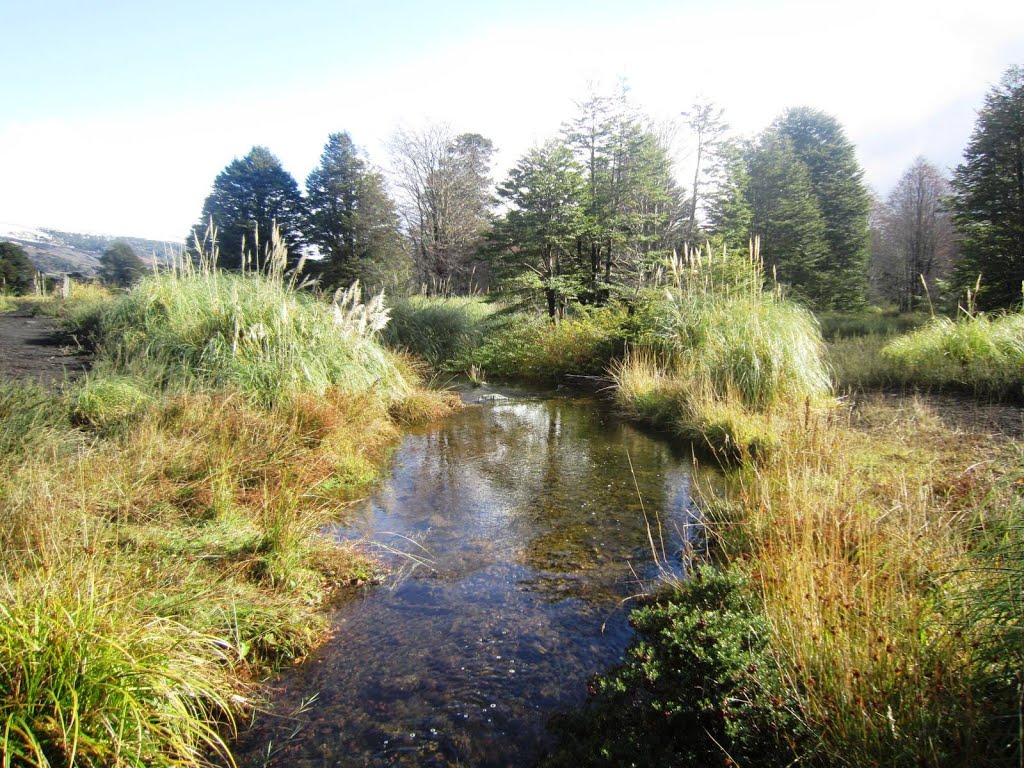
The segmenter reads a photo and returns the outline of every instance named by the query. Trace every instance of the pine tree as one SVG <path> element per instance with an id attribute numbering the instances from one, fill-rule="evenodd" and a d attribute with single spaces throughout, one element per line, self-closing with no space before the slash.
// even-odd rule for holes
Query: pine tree
<path id="1" fill-rule="evenodd" d="M 866 297 L 869 244 L 868 216 L 870 209 L 870 197 L 863 181 L 863 172 L 856 158 L 855 149 L 838 121 L 821 111 L 803 107 L 787 110 L 773 125 L 773 129 L 790 140 L 795 154 L 807 168 L 811 191 L 824 220 L 828 254 L 817 289 L 816 304 L 827 307 L 852 308 L 863 304 Z"/>
<path id="2" fill-rule="evenodd" d="M 293 262 L 297 260 L 303 240 L 302 232 L 304 204 L 296 181 L 281 165 L 279 160 L 265 147 L 256 146 L 243 158 L 234 160 L 215 178 L 212 191 L 204 202 L 200 222 L 193 227 L 193 235 L 202 241 L 211 219 L 218 232 L 219 265 L 228 269 L 252 268 L 261 263 L 263 246 L 270 243 L 274 224 L 278 227 Z"/>
<path id="3" fill-rule="evenodd" d="M 319 164 L 306 180 L 307 240 L 319 248 L 322 258 L 317 266 L 306 266 L 311 271 L 319 269 L 323 287 L 330 288 L 350 284 L 357 279 L 375 288 L 401 281 L 407 271 L 395 206 L 386 193 L 382 176 L 363 159 L 347 132 L 330 134 Z"/>
<path id="4" fill-rule="evenodd" d="M 512 208 L 497 224 L 492 238 L 498 245 L 498 256 L 507 274 L 515 278 L 514 284 L 519 287 L 534 287 L 542 291 L 548 314 L 553 317 L 562 312 L 569 301 L 577 299 L 587 284 L 589 275 L 580 262 L 578 244 L 586 229 L 587 185 L 583 168 L 564 144 L 550 142 L 526 153 L 509 173 L 507 180 L 498 189 L 498 193 Z"/>
<path id="5" fill-rule="evenodd" d="M 624 90 L 614 97 L 594 94 L 579 106 L 579 115 L 563 127 L 563 136 L 584 167 L 588 190 L 588 227 L 579 248 L 589 262 L 589 288 L 579 297 L 586 302 L 603 302 L 615 292 L 637 287 L 653 264 L 671 253 L 681 239 L 682 222 L 685 215 L 683 195 L 674 178 L 672 163 L 667 147 L 644 118 L 634 111 Z"/>
<path id="6" fill-rule="evenodd" d="M 36 270 L 27 253 L 20 245 L 9 241 L 2 241 L 0 245 L 0 291 L 20 294 L 28 292 L 32 288 Z"/>
<path id="7" fill-rule="evenodd" d="M 999 84 L 987 94 L 964 155 L 964 162 L 957 167 L 952 181 L 954 222 L 962 237 L 960 244 L 961 259 L 956 268 L 955 281 L 961 289 L 972 287 L 980 274 L 983 288 L 977 300 L 980 308 L 1006 307 L 1019 303 L 1024 279 L 1024 67 L 1014 66 L 1005 72 Z"/>
<path id="8" fill-rule="evenodd" d="M 797 155 L 792 143 L 787 137 L 770 129 L 762 135 L 756 145 L 751 148 L 747 165 L 748 182 L 744 193 L 751 212 L 750 226 L 752 234 L 760 239 L 760 252 L 767 268 L 774 271 L 779 281 L 790 286 L 802 297 L 814 303 L 821 303 L 823 276 L 829 271 L 826 262 L 829 255 L 825 220 L 815 198 L 809 171 Z"/>

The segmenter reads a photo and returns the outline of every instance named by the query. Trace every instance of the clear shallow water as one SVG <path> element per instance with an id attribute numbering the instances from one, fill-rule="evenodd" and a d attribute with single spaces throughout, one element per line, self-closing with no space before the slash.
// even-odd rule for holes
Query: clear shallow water
<path id="1" fill-rule="evenodd" d="M 668 567 L 680 568 L 682 550 L 697 531 L 689 497 L 692 462 L 663 441 L 607 415 L 605 407 L 588 398 L 532 397 L 502 389 L 509 399 L 493 399 L 493 390 L 475 390 L 465 399 L 478 402 L 446 421 L 408 433 L 394 457 L 391 477 L 335 531 L 338 536 L 364 538 L 375 543 L 395 573 L 386 586 L 369 589 L 339 607 L 333 617 L 334 639 L 276 684 L 276 712 L 282 716 L 313 695 L 317 698 L 298 717 L 265 717 L 240 743 L 240 765 L 301 766 L 516 766 L 532 764 L 551 743 L 544 727 L 551 713 L 584 701 L 588 677 L 616 662 L 630 639 L 627 599 L 657 575 L 644 509 L 657 546 L 663 541 Z"/>

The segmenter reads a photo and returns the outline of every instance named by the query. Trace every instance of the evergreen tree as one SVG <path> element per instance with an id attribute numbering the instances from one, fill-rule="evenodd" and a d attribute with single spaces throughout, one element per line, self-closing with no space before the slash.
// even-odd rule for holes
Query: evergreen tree
<path id="1" fill-rule="evenodd" d="M 751 212 L 750 227 L 752 234 L 760 239 L 760 252 L 766 267 L 775 273 L 779 281 L 792 287 L 802 297 L 818 304 L 822 295 L 822 278 L 828 271 L 827 259 L 829 255 L 825 221 L 815 198 L 809 171 L 797 155 L 791 141 L 779 133 L 769 129 L 751 149 L 747 164 L 748 181 L 745 190 L 745 196 Z"/>
<path id="2" fill-rule="evenodd" d="M 721 149 L 722 163 L 722 181 L 708 198 L 707 207 L 707 223 L 711 233 L 721 238 L 728 247 L 736 251 L 745 252 L 753 235 L 753 215 L 748 198 L 750 176 L 747 160 L 752 155 L 753 147 L 750 143 L 733 140 L 726 143 Z"/>
<path id="3" fill-rule="evenodd" d="M 32 287 L 36 270 L 24 249 L 17 244 L 9 241 L 2 241 L 0 245 L 0 291 L 22 294 L 30 291 Z"/>
<path id="4" fill-rule="evenodd" d="M 589 279 L 578 259 L 578 244 L 586 229 L 587 190 L 583 168 L 564 144 L 550 142 L 541 147 L 532 149 L 522 157 L 498 190 L 498 195 L 510 204 L 511 209 L 495 228 L 492 239 L 498 244 L 505 271 L 516 277 L 517 286 L 540 289 L 543 293 L 546 307 L 551 318 L 561 313 L 569 301 L 577 298 Z"/>
<path id="5" fill-rule="evenodd" d="M 802 107 L 787 110 L 773 125 L 774 130 L 790 140 L 796 157 L 807 167 L 811 191 L 824 220 L 828 255 L 819 282 L 816 303 L 822 306 L 852 308 L 863 304 L 866 296 L 869 243 L 868 216 L 870 209 L 870 196 L 863 182 L 863 172 L 856 158 L 855 148 L 838 121 L 821 111 Z"/>
<path id="6" fill-rule="evenodd" d="M 193 234 L 202 241 L 211 220 L 217 229 L 220 266 L 231 269 L 254 268 L 262 263 L 264 247 L 270 243 L 275 222 L 293 261 L 297 261 L 303 240 L 302 232 L 304 204 L 296 181 L 281 165 L 279 160 L 265 147 L 255 145 L 244 158 L 234 160 L 215 178 L 212 191 L 204 202 L 200 222 L 193 227 Z"/>
<path id="7" fill-rule="evenodd" d="M 961 289 L 973 286 L 980 274 L 983 288 L 977 303 L 982 308 L 1008 307 L 1020 302 L 1024 270 L 1024 67 L 1013 66 L 1005 72 L 999 84 L 987 94 L 964 155 L 964 162 L 957 167 L 952 181 L 954 222 L 962 237 L 960 244 L 961 258 L 955 273 L 956 282 Z"/>
<path id="8" fill-rule="evenodd" d="M 100 266 L 99 275 L 100 279 L 109 284 L 123 287 L 127 287 L 146 273 L 146 265 L 138 256 L 128 242 L 122 239 L 116 239 L 108 246 L 100 257 Z"/>
<path id="9" fill-rule="evenodd" d="M 381 288 L 387 283 L 404 282 L 401 278 L 407 273 L 396 210 L 385 189 L 383 177 L 362 158 L 347 132 L 330 134 L 319 165 L 306 180 L 307 198 L 307 240 L 319 248 L 322 258 L 319 265 L 322 282 L 327 289 L 350 284 L 357 279 L 375 288 Z"/>
<path id="10" fill-rule="evenodd" d="M 646 120 L 634 111 L 623 91 L 615 97 L 594 94 L 579 106 L 579 115 L 562 128 L 566 143 L 573 148 L 584 167 L 588 191 L 588 228 L 579 247 L 589 263 L 589 288 L 579 297 L 586 302 L 602 302 L 615 292 L 639 286 L 654 263 L 672 252 L 679 242 L 685 213 L 683 195 L 674 178 L 672 162 L 667 148 Z"/>

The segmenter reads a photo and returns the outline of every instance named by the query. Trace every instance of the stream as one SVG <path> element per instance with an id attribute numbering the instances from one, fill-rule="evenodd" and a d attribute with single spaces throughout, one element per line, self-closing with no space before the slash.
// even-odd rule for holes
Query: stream
<path id="1" fill-rule="evenodd" d="M 612 416 L 607 405 L 589 397 L 482 387 L 462 393 L 469 407 L 442 422 L 409 431 L 395 453 L 389 479 L 331 533 L 372 542 L 393 572 L 384 585 L 366 589 L 333 609 L 333 637 L 303 664 L 272 683 L 273 714 L 265 715 L 240 739 L 239 766 L 518 766 L 534 764 L 553 743 L 545 725 L 552 714 L 583 703 L 589 677 L 617 662 L 630 640 L 629 599 L 647 589 L 663 569 L 679 573 L 683 551 L 700 537 L 689 489 L 695 470 L 689 453 Z"/>

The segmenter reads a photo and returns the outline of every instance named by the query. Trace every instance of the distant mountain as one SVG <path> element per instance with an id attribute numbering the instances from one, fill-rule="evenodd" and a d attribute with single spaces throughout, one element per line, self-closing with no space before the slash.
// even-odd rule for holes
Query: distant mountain
<path id="1" fill-rule="evenodd" d="M 128 242 L 139 257 L 148 264 L 152 264 L 155 258 L 160 263 L 167 262 L 169 254 L 182 248 L 182 244 L 178 243 L 130 237 L 102 236 L 68 232 L 47 228 L 34 228 L 0 222 L 0 241 L 12 241 L 23 247 L 38 270 L 51 275 L 66 273 L 75 273 L 85 277 L 94 277 L 99 269 L 99 258 L 108 245 L 115 240 L 122 239 Z"/>

